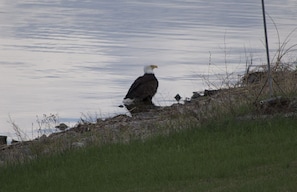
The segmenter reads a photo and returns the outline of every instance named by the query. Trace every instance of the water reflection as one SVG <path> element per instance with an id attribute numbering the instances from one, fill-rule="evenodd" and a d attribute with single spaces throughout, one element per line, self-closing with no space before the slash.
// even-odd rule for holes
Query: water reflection
<path id="1" fill-rule="evenodd" d="M 9 113 L 19 126 L 30 132 L 36 115 L 58 113 L 61 119 L 71 122 L 78 119 L 82 113 L 98 113 L 102 116 L 108 116 L 118 113 L 124 113 L 123 109 L 117 107 L 131 84 L 137 76 L 142 75 L 142 66 L 153 63 L 159 65 L 156 75 L 159 79 L 160 85 L 159 90 L 154 100 L 158 105 L 170 105 L 173 101 L 173 96 L 177 93 L 184 97 L 190 97 L 193 91 L 208 88 L 208 80 L 220 81 L 220 74 L 225 74 L 226 70 L 239 73 L 245 70 L 246 59 L 252 59 L 257 64 L 265 63 L 264 47 L 261 41 L 263 37 L 261 5 L 259 1 L 253 0 L 248 2 L 231 0 L 197 1 L 145 1 L 138 0 L 132 1 L 108 0 L 98 1 L 93 0 L 83 1 L 60 0 L 50 1 L 22 0 L 9 1 L 5 0 L 1 3 L 0 22 L 0 66 L 2 71 L 0 86 L 1 95 L 0 102 L 0 133 L 12 131 L 7 121 Z M 295 21 L 297 4 L 292 0 L 280 1 L 274 0 L 267 2 L 266 9 L 277 24 L 282 40 L 296 25 Z M 272 51 L 277 48 L 277 35 L 270 20 L 269 24 L 270 40 Z M 235 73 L 234 79 L 238 78 Z"/>

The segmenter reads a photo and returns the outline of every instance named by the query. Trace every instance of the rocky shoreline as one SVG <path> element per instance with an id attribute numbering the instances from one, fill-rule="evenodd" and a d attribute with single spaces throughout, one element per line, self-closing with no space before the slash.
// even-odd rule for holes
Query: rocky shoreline
<path id="1" fill-rule="evenodd" d="M 122 143 L 127 143 L 132 140 L 144 140 L 156 135 L 165 135 L 171 132 L 198 126 L 202 123 L 223 115 L 230 113 L 241 105 L 253 105 L 254 110 L 262 110 L 261 113 L 272 114 L 276 112 L 295 113 L 297 108 L 297 99 L 289 99 L 281 97 L 271 98 L 254 103 L 250 101 L 255 101 L 255 95 L 252 94 L 250 87 L 239 87 L 234 88 L 215 90 L 205 90 L 204 95 L 197 95 L 197 92 L 193 92 L 193 96 L 184 100 L 181 105 L 178 99 L 178 103 L 171 106 L 161 107 L 157 107 L 141 112 L 130 115 L 124 114 L 105 119 L 97 119 L 96 123 L 82 122 L 72 127 L 57 133 L 53 133 L 48 136 L 44 135 L 34 140 L 14 143 L 10 145 L 0 145 L 0 165 L 12 163 L 20 163 L 46 155 L 57 154 L 75 148 L 79 148 L 91 145 L 99 146 L 104 144 L 121 142 Z M 254 114 L 248 114 L 248 118 L 255 117 L 256 113 Z"/>

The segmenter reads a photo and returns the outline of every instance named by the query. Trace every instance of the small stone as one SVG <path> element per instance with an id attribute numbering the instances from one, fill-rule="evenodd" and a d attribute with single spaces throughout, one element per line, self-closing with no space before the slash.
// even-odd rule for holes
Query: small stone
<path id="1" fill-rule="evenodd" d="M 192 99 L 197 99 L 201 97 L 201 95 L 197 92 L 193 92 L 193 94 L 191 98 Z"/>
<path id="2" fill-rule="evenodd" d="M 65 123 L 61 123 L 61 124 L 55 127 L 56 128 L 62 131 L 66 130 L 68 127 Z"/>

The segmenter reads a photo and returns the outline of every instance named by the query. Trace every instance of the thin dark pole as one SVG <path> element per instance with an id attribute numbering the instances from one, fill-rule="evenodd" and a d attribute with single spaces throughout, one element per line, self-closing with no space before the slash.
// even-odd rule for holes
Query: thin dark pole
<path id="1" fill-rule="evenodd" d="M 274 96 L 273 95 L 272 88 L 272 84 L 271 71 L 270 64 L 269 49 L 268 40 L 267 29 L 266 20 L 265 9 L 264 0 L 262 0 L 262 11 L 263 15 L 264 31 L 265 37 L 266 53 L 267 58 L 268 74 L 268 79 L 269 89 L 270 97 Z"/>

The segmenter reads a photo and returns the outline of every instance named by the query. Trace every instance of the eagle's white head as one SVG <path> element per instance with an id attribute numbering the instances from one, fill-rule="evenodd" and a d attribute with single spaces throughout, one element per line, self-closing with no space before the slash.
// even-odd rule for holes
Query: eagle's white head
<path id="1" fill-rule="evenodd" d="M 145 66 L 144 69 L 144 73 L 147 74 L 154 74 L 153 69 L 158 68 L 158 66 L 156 65 L 147 65 L 149 66 Z"/>

